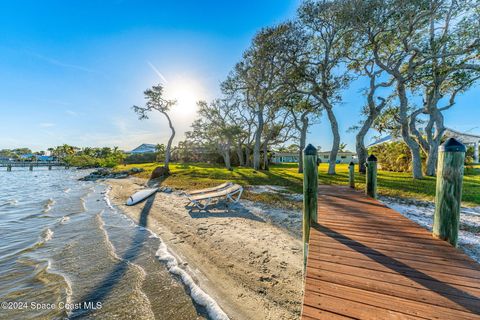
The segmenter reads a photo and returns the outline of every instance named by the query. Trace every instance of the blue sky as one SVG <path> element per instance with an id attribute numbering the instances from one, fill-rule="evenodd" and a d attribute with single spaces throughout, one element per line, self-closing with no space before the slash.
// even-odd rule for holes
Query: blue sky
<path id="1" fill-rule="evenodd" d="M 224 1 L 5 1 L 0 3 L 0 149 L 25 146 L 38 150 L 65 143 L 80 146 L 118 146 L 127 150 L 141 143 L 164 143 L 168 136 L 168 124 L 159 116 L 153 116 L 148 120 L 140 122 L 130 108 L 134 104 L 143 104 L 143 90 L 165 78 L 171 97 L 179 99 L 179 105 L 173 112 L 173 118 L 178 130 L 178 139 L 182 138 L 194 117 L 194 102 L 198 99 L 211 99 L 219 94 L 218 86 L 241 56 L 252 37 L 259 28 L 277 23 L 294 16 L 300 0 Z M 480 99 L 479 89 L 475 89 L 458 100 L 458 105 L 446 115 L 446 124 L 457 130 L 468 130 L 480 124 L 480 113 L 477 103 Z M 345 95 L 345 102 L 337 110 L 343 140 L 353 149 L 354 133 L 346 133 L 347 129 L 358 121 L 363 98 L 359 92 L 362 83 L 356 83 Z M 313 127 L 308 140 L 326 150 L 330 148 L 331 135 L 327 121 L 324 117 L 321 124 Z M 480 133 L 479 128 L 470 131 Z"/>

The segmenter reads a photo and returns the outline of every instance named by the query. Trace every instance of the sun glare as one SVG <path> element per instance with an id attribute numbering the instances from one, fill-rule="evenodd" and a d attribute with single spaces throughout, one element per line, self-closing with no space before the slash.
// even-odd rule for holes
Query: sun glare
<path id="1" fill-rule="evenodd" d="M 170 81 L 165 85 L 165 96 L 169 99 L 173 99 L 177 100 L 177 104 L 172 108 L 172 113 L 176 114 L 183 117 L 188 117 L 192 116 L 196 113 L 197 109 L 197 105 L 196 104 L 198 100 L 205 99 L 203 89 L 199 83 L 194 80 L 190 78 L 180 77 L 182 78 L 177 78 Z"/>

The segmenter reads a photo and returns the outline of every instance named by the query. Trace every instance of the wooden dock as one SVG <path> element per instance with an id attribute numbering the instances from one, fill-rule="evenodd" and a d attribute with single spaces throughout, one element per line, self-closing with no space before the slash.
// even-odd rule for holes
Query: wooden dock
<path id="1" fill-rule="evenodd" d="M 67 166 L 67 164 L 63 162 L 57 161 L 0 161 L 0 167 L 32 167 L 30 166 L 37 167 L 50 167 Z"/>
<path id="2" fill-rule="evenodd" d="M 433 238 L 430 232 L 377 201 L 347 187 L 329 186 L 320 186 L 318 201 L 318 223 L 311 227 L 305 282 L 305 290 L 301 319 L 480 319 L 480 265 L 446 242 Z"/>

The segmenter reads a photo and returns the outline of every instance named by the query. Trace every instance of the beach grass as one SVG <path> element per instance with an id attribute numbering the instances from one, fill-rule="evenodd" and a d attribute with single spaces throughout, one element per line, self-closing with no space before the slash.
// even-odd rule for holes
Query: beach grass
<path id="1" fill-rule="evenodd" d="M 272 165 L 269 171 L 257 171 L 250 168 L 236 167 L 231 172 L 219 164 L 191 163 L 170 163 L 171 175 L 163 181 L 163 184 L 177 189 L 190 190 L 214 186 L 226 181 L 231 181 L 243 186 L 272 185 L 285 187 L 290 193 L 302 193 L 302 174 L 298 174 L 296 164 L 286 164 Z M 413 180 L 410 173 L 403 173 L 378 170 L 378 192 L 380 195 L 434 201 L 436 179 L 432 177 L 426 177 L 420 180 Z M 480 165 L 466 166 L 465 171 L 462 202 L 465 206 L 480 206 Z M 325 184 L 348 185 L 348 164 L 338 164 L 336 168 L 337 175 L 327 175 L 328 164 L 322 163 L 319 167 L 319 182 Z M 279 194 L 264 193 L 260 194 L 249 192 L 247 190 L 244 197 L 253 201 L 260 201 L 270 204 L 274 203 L 284 206 L 300 207 L 302 203 L 294 203 L 289 199 Z M 136 164 L 117 166 L 118 170 L 123 170 L 135 167 L 142 168 L 146 170 L 138 175 L 148 179 L 153 169 L 162 164 L 154 163 Z M 365 187 L 365 176 L 356 173 L 356 188 L 361 189 Z"/>

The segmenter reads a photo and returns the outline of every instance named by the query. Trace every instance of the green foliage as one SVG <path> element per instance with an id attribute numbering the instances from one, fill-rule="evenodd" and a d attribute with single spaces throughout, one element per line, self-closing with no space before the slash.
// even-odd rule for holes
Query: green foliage
<path id="1" fill-rule="evenodd" d="M 128 164 L 132 164 L 147 163 L 156 162 L 158 157 L 157 153 L 143 153 L 141 154 L 131 154 L 126 157 L 124 161 L 124 163 Z"/>
<path id="2" fill-rule="evenodd" d="M 85 168 L 90 167 L 97 167 L 101 166 L 100 163 L 100 159 L 87 155 L 71 155 L 73 156 L 68 156 L 64 159 L 66 163 L 70 165 L 70 166 L 77 167 Z"/>
<path id="3" fill-rule="evenodd" d="M 125 158 L 125 154 L 116 147 L 112 149 L 108 147 L 98 148 L 91 148 L 87 147 L 83 149 L 78 151 L 74 154 L 70 154 L 63 157 L 64 161 L 71 166 L 84 168 L 93 167 L 107 167 L 112 168 L 122 163 Z"/>
<path id="4" fill-rule="evenodd" d="M 369 154 L 374 154 L 377 158 L 379 167 L 383 170 L 397 172 L 407 172 L 411 171 L 411 162 L 412 160 L 410 151 L 407 145 L 403 142 L 393 142 L 389 143 L 385 143 L 369 148 Z"/>

